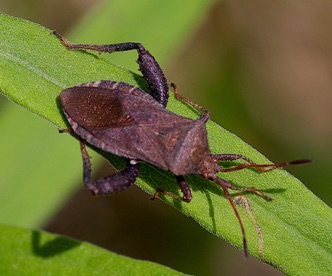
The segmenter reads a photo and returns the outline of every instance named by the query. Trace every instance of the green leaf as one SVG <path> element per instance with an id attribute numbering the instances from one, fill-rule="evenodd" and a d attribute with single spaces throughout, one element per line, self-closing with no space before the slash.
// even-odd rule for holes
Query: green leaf
<path id="1" fill-rule="evenodd" d="M 261 259 L 288 274 L 307 275 L 327 275 L 331 273 L 332 241 L 331 237 L 332 219 L 331 209 L 316 197 L 300 182 L 284 170 L 277 170 L 261 174 L 250 169 L 237 172 L 219 175 L 237 186 L 255 186 L 275 199 L 271 202 L 267 202 L 263 199 L 251 194 L 244 194 L 251 208 L 238 208 L 246 229 L 250 254 L 259 257 L 259 236 L 251 218 L 254 218 L 262 234 L 263 246 Z M 135 74 L 118 67 L 100 58 L 94 54 L 77 51 L 69 51 L 46 29 L 32 23 L 2 15 L 0 19 L 2 24 L 0 41 L 0 87 L 2 92 L 11 99 L 61 128 L 65 128 L 66 124 L 61 117 L 56 101 L 57 96 L 63 88 L 86 82 L 102 79 L 120 80 L 142 87 L 142 82 Z M 198 176 L 190 176 L 186 178 L 193 191 L 193 200 L 188 204 L 166 197 L 162 197 L 165 201 L 196 221 L 210 232 L 228 241 L 237 247 L 242 248 L 242 237 L 238 222 L 228 202 L 224 197 L 220 188 L 214 184 Z M 259 163 L 267 163 L 267 159 L 237 137 L 210 121 L 207 125 L 211 150 L 216 153 L 236 153 L 243 154 Z M 175 193 L 179 193 L 174 177 L 171 174 L 146 164 L 141 164 L 140 180 L 136 184 L 152 195 L 158 186 Z M 193 118 L 199 116 L 191 108 L 176 100 L 171 96 L 168 108 L 176 113 Z M 121 158 L 102 153 L 114 164 L 118 167 L 123 163 Z"/>
<path id="2" fill-rule="evenodd" d="M 147 261 L 136 260 L 113 253 L 99 247 L 90 244 L 51 234 L 34 230 L 30 230 L 14 227 L 0 225 L 0 252 L 1 256 L 0 261 L 0 275 L 7 275 L 40 275 L 130 275 L 185 275 L 169 268 Z"/>

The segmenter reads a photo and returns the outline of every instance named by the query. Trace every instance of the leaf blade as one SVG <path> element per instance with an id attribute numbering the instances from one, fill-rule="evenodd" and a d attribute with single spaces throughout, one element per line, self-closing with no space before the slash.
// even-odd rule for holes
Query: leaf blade
<path id="1" fill-rule="evenodd" d="M 113 253 L 85 242 L 81 242 L 60 236 L 34 230 L 29 230 L 15 227 L 0 225 L 0 242 L 1 244 L 0 253 L 2 257 L 0 261 L 0 274 L 7 275 L 22 274 L 23 270 L 25 275 L 39 275 L 47 273 L 49 275 L 110 275 L 140 275 L 144 274 L 151 275 L 185 275 L 181 273 L 164 266 L 155 263 L 133 259 Z"/>

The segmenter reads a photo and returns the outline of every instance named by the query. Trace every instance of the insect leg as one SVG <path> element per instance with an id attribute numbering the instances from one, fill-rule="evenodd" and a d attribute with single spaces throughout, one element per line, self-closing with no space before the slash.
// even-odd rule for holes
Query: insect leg
<path id="1" fill-rule="evenodd" d="M 183 176 L 176 176 L 176 179 L 179 186 L 183 194 L 182 200 L 189 203 L 191 201 L 192 197 L 192 195 L 191 190 Z"/>
<path id="2" fill-rule="evenodd" d="M 173 82 L 172 84 L 171 82 L 170 87 L 176 98 L 177 99 L 181 101 L 185 102 L 195 108 L 199 110 L 204 113 L 200 116 L 199 120 L 201 120 L 206 123 L 210 118 L 210 111 L 207 109 L 199 105 L 179 94 L 177 87 Z"/>
<path id="3" fill-rule="evenodd" d="M 155 100 L 159 102 L 163 107 L 166 107 L 168 100 L 168 86 L 167 81 L 163 72 L 158 63 L 148 50 L 146 50 L 142 44 L 138 43 L 132 42 L 113 44 L 100 45 L 90 44 L 73 44 L 68 41 L 61 35 L 57 32 L 53 30 L 53 34 L 59 38 L 62 44 L 71 50 L 89 50 L 96 51 L 100 53 L 109 53 L 126 51 L 133 50 L 137 50 L 138 54 L 138 58 L 137 63 L 138 63 L 143 76 L 147 82 L 149 87 L 151 91 L 151 94 Z"/>
<path id="4" fill-rule="evenodd" d="M 60 132 L 58 133 L 73 133 L 73 130 L 70 128 L 66 128 L 68 129 L 61 129 L 57 130 Z"/>
<path id="5" fill-rule="evenodd" d="M 180 196 L 170 192 L 163 190 L 165 189 L 160 188 L 159 187 L 151 198 L 152 200 L 158 197 L 159 194 L 164 194 L 173 198 L 178 199 L 185 202 L 189 203 L 191 201 L 192 197 L 191 189 L 190 188 L 185 180 L 183 176 L 176 176 L 176 179 L 181 190 L 183 194 L 183 196 Z"/>
<path id="6" fill-rule="evenodd" d="M 238 187 L 234 186 L 230 183 L 226 181 L 223 180 L 223 186 L 228 189 L 235 190 L 235 191 L 248 192 L 253 193 L 263 198 L 268 201 L 272 201 L 272 198 L 264 194 L 264 193 L 257 189 L 253 187 Z"/>
<path id="7" fill-rule="evenodd" d="M 104 178 L 97 179 L 94 183 L 92 180 L 91 173 L 91 166 L 90 157 L 88 153 L 84 142 L 80 142 L 80 146 L 82 155 L 83 163 L 83 177 L 85 185 L 94 195 L 106 195 L 111 194 L 125 190 L 133 185 L 138 175 L 139 171 L 138 163 L 133 160 L 130 162 L 129 166 L 120 171 L 119 172 Z"/>

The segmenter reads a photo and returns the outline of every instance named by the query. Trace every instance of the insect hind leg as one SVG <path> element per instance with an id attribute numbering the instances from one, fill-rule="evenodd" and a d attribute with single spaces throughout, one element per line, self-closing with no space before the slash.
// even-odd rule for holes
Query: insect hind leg
<path id="1" fill-rule="evenodd" d="M 98 179 L 94 182 L 92 181 L 91 170 L 91 166 L 90 157 L 88 153 L 84 142 L 81 141 L 80 144 L 83 162 L 83 177 L 86 188 L 90 190 L 94 195 L 107 195 L 123 191 L 127 189 L 133 185 L 139 173 L 139 167 L 137 162 L 133 160 L 131 162 L 127 167 L 120 171 L 112 175 L 102 178 Z"/>
<path id="2" fill-rule="evenodd" d="M 108 53 L 128 51 L 132 50 L 136 50 L 138 54 L 138 58 L 137 63 L 138 63 L 143 76 L 147 82 L 151 92 L 151 96 L 165 108 L 168 102 L 168 90 L 169 90 L 166 78 L 163 71 L 158 63 L 148 50 L 146 50 L 142 44 L 134 42 L 129 42 L 113 44 L 104 44 L 100 45 L 94 44 L 77 44 L 71 43 L 55 30 L 53 33 L 61 42 L 67 49 L 72 50 L 90 50 L 95 51 L 101 53 Z"/>

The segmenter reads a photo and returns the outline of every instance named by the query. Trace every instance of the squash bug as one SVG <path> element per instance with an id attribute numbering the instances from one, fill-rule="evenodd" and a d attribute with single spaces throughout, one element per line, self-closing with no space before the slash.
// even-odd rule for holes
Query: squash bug
<path id="1" fill-rule="evenodd" d="M 70 43 L 58 33 L 53 32 L 68 49 L 73 50 L 79 49 L 110 53 L 121 51 L 135 50 L 139 53 L 137 62 L 150 90 L 150 95 L 139 88 L 126 83 L 107 80 L 101 80 L 79 85 L 63 90 L 59 97 L 63 112 L 72 129 L 67 130 L 79 136 L 83 163 L 83 175 L 85 186 L 95 195 L 106 195 L 125 190 L 133 185 L 139 173 L 139 162 L 145 162 L 173 173 L 183 196 L 176 195 L 159 188 L 151 198 L 156 198 L 161 193 L 189 203 L 192 198 L 191 190 L 183 176 L 190 174 L 198 174 L 220 186 L 231 205 L 238 220 L 242 232 L 244 252 L 247 257 L 248 255 L 244 226 L 230 194 L 229 190 L 254 193 L 268 201 L 272 199 L 254 187 L 239 188 L 235 186 L 218 176 L 218 172 L 230 172 L 250 168 L 255 168 L 262 172 L 271 170 L 291 164 L 303 164 L 311 160 L 300 160 L 275 164 L 257 164 L 242 154 L 215 154 L 211 153 L 208 143 L 206 124 L 210 117 L 209 111 L 185 98 L 179 95 L 175 85 L 171 83 L 171 88 L 178 99 L 186 102 L 201 111 L 202 115 L 195 120 L 180 116 L 165 109 L 168 101 L 169 86 L 163 72 L 155 58 L 139 43 L 125 43 L 104 45 L 82 44 L 74 44 Z M 128 166 L 117 173 L 92 182 L 90 158 L 85 146 L 86 142 L 102 150 L 128 159 Z M 241 159 L 246 163 L 227 168 L 221 166 L 218 161 L 233 161 Z"/>

